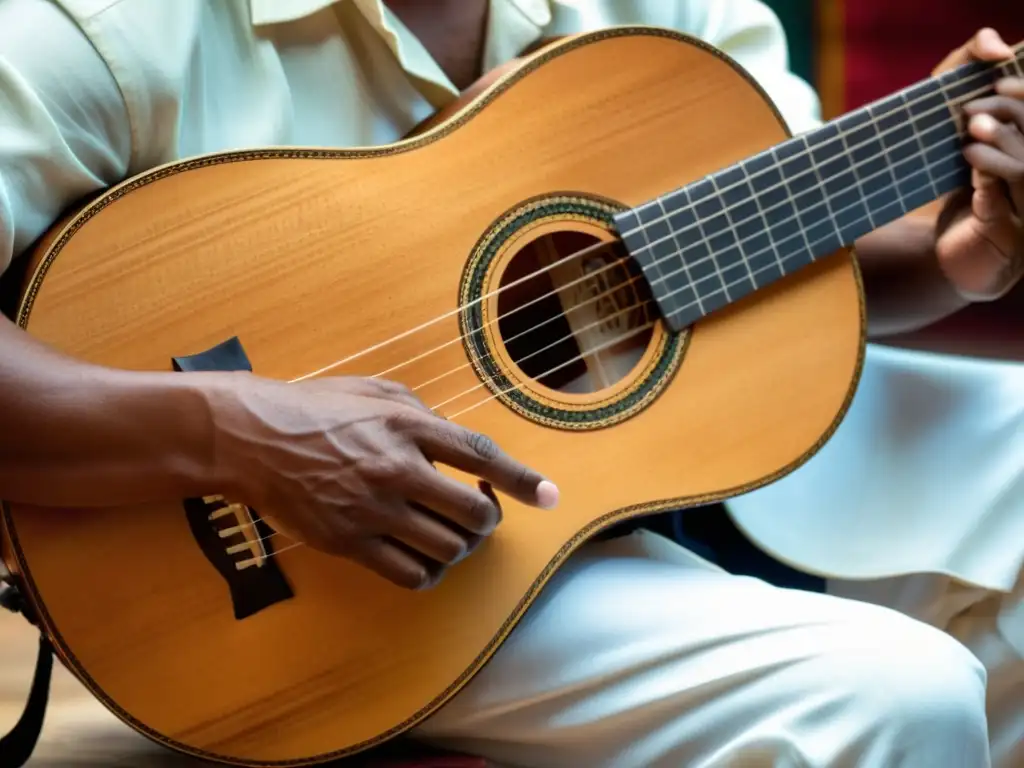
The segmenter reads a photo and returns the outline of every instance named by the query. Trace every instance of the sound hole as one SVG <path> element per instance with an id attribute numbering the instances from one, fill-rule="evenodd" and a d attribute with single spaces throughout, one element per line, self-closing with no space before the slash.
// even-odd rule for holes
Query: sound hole
<path id="1" fill-rule="evenodd" d="M 502 276 L 498 305 L 498 331 L 507 351 L 525 375 L 551 389 L 572 394 L 586 394 L 606 389 L 627 376 L 639 362 L 651 340 L 657 310 L 648 286 L 635 262 L 614 244 L 603 243 L 590 234 L 564 230 L 535 239 L 514 256 Z"/>

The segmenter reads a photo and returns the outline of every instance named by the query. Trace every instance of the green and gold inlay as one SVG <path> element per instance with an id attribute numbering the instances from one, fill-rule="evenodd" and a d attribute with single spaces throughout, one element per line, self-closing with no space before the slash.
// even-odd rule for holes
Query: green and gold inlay
<path id="1" fill-rule="evenodd" d="M 666 328 L 658 334 L 654 354 L 644 356 L 644 369 L 630 373 L 631 384 L 598 401 L 579 404 L 560 402 L 554 405 L 534 397 L 521 373 L 505 369 L 493 345 L 501 341 L 495 324 L 487 318 L 487 298 L 499 289 L 493 266 L 512 241 L 545 224 L 572 221 L 581 222 L 609 233 L 615 233 L 613 216 L 625 208 L 609 200 L 584 194 L 573 193 L 547 196 L 526 201 L 499 218 L 478 241 L 464 270 L 460 285 L 459 302 L 464 309 L 459 316 L 460 328 L 468 356 L 478 376 L 496 398 L 521 415 L 541 424 L 562 429 L 581 430 L 607 427 L 632 416 L 654 401 L 670 382 L 684 355 L 689 341 L 689 330 L 675 335 Z"/>

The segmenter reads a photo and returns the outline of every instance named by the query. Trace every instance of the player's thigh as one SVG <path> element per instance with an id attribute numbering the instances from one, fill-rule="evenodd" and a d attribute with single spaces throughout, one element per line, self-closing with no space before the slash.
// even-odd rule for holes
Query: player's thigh
<path id="1" fill-rule="evenodd" d="M 983 712 L 984 670 L 964 647 L 941 632 L 888 609 L 815 593 L 780 589 L 758 580 L 726 574 L 651 533 L 641 532 L 622 539 L 588 545 L 566 564 L 494 658 L 457 696 L 415 732 L 419 737 L 519 765 L 659 765 L 685 758 L 689 765 L 731 749 L 740 760 L 752 743 L 782 732 L 794 741 L 772 748 L 798 749 L 827 762 L 872 731 L 936 700 L 951 702 L 950 718 L 977 732 L 977 715 Z M 811 723 L 830 737 L 815 737 Z"/>

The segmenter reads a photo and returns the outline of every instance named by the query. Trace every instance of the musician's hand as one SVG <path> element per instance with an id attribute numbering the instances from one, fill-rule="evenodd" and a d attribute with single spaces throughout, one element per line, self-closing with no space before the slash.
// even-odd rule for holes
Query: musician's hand
<path id="1" fill-rule="evenodd" d="M 488 438 L 436 416 L 401 385 L 373 379 L 331 377 L 289 385 L 243 374 L 233 377 L 231 389 L 213 398 L 218 451 L 233 496 L 257 509 L 278 531 L 321 551 L 350 558 L 400 586 L 416 590 L 436 584 L 446 568 L 466 556 L 500 521 L 501 509 L 489 485 L 534 506 L 551 507 L 557 502 L 557 489 L 537 473 L 509 457 Z M 480 488 L 457 482 L 434 469 L 436 461 L 481 477 Z"/>
<path id="2" fill-rule="evenodd" d="M 972 189 L 951 194 L 945 200 L 938 220 L 936 252 L 941 268 L 954 286 L 967 301 L 990 301 L 1004 296 L 1024 275 L 1024 116 L 1024 77 L 1009 77 L 996 82 L 996 95 L 977 99 L 964 105 L 971 142 L 965 147 L 965 157 L 972 167 Z M 994 30 L 983 29 L 964 45 L 950 54 L 936 70 L 936 74 L 973 61 L 1001 62 L 1016 55 Z"/>

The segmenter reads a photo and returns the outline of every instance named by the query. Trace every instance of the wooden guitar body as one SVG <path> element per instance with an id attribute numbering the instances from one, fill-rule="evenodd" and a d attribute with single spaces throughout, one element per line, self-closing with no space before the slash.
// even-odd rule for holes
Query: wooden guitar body
<path id="1" fill-rule="evenodd" d="M 359 567 L 273 537 L 274 556 L 239 571 L 233 567 L 256 551 L 218 532 L 245 522 L 244 513 L 208 500 L 89 510 L 5 507 L 5 555 L 67 667 L 124 722 L 173 749 L 229 764 L 290 766 L 320 763 L 368 748 L 415 726 L 459 690 L 500 646 L 558 567 L 594 534 L 630 517 L 722 499 L 768 483 L 807 461 L 835 429 L 853 394 L 863 355 L 865 320 L 859 275 L 850 253 L 843 249 L 677 333 L 619 312 L 628 290 L 610 291 L 595 324 L 571 326 L 577 341 L 634 326 L 643 344 L 614 357 L 562 358 L 562 377 L 513 363 L 510 350 L 530 334 L 507 319 L 510 297 L 529 293 L 510 283 L 577 250 L 618 238 L 610 216 L 787 139 L 785 123 L 748 75 L 706 44 L 655 29 L 621 29 L 571 38 L 537 54 L 453 115 L 398 145 L 354 150 L 270 149 L 218 154 L 164 166 L 111 189 L 70 219 L 40 246 L 17 321 L 31 334 L 80 359 L 126 368 L 172 371 L 172 358 L 198 354 L 236 337 L 256 374 L 292 380 L 346 359 L 323 375 L 377 375 L 403 382 L 439 412 L 487 435 L 560 485 L 562 502 L 555 511 L 536 511 L 504 498 L 505 521 L 478 553 L 456 566 L 438 588 L 421 593 L 404 592 Z M 556 279 L 594 297 L 610 286 L 572 273 Z M 545 371 L 559 365 L 558 355 L 530 341 Z M 548 346 L 562 338 L 564 326 L 542 332 Z"/>

